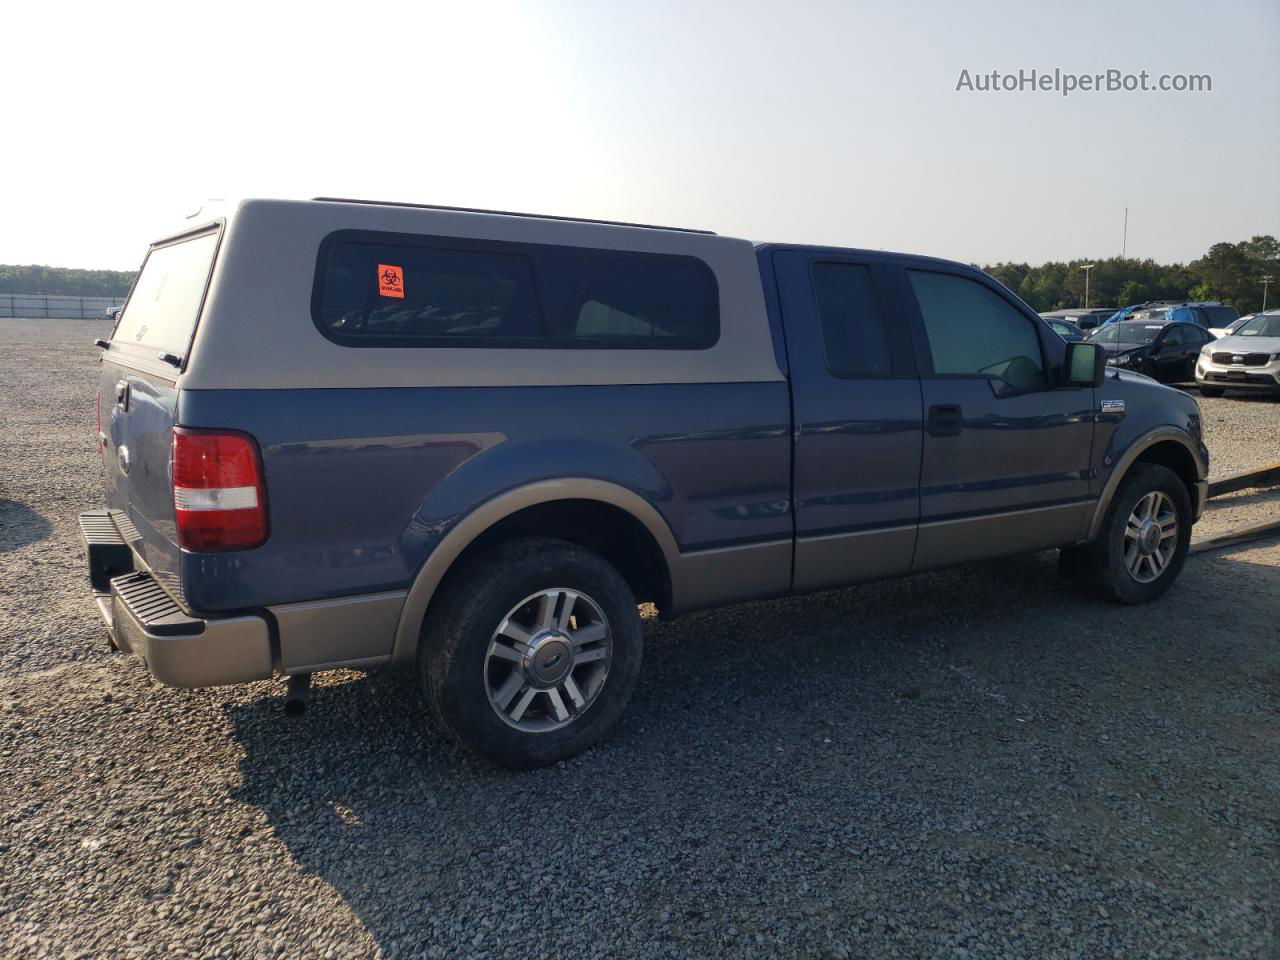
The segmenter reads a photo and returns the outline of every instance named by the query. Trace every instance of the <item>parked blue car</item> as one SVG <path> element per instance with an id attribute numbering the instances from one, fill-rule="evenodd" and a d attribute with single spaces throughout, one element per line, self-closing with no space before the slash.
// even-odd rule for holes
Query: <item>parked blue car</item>
<path id="1" fill-rule="evenodd" d="M 491 762 L 520 768 L 552 763 L 597 742 L 616 724 L 639 677 L 643 638 L 637 603 L 653 602 L 661 616 L 923 571 L 980 558 L 1059 548 L 1062 570 L 1118 602 L 1143 603 L 1165 592 L 1177 576 L 1205 500 L 1207 460 L 1196 401 L 1132 372 L 1108 372 L 1098 344 L 1062 341 L 1031 309 L 990 277 L 964 264 L 887 252 L 750 242 L 698 231 L 399 204 L 250 200 L 153 245 L 102 355 L 98 402 L 106 506 L 81 516 L 91 586 L 115 648 L 138 655 L 161 682 L 192 687 L 289 677 L 289 703 L 301 703 L 314 670 L 410 664 L 442 729 Z M 786 637 L 770 654 L 786 670 Z"/>

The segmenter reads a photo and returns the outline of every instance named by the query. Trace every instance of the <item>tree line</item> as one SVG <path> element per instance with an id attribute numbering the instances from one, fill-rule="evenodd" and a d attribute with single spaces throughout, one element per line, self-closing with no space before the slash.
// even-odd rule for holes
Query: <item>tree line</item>
<path id="1" fill-rule="evenodd" d="M 1240 243 L 1215 243 L 1206 254 L 1189 264 L 1160 265 L 1153 261 L 1117 257 L 1052 262 L 1033 267 L 1025 263 L 1000 263 L 983 267 L 1039 312 L 1084 306 L 1085 274 L 1080 265 L 1094 263 L 1089 279 L 1089 305 L 1120 306 L 1152 300 L 1219 300 L 1236 307 L 1242 315 L 1262 307 L 1262 276 L 1280 280 L 1280 245 L 1274 236 L 1262 235 Z M 32 265 L 0 265 L 0 293 L 122 297 L 127 295 L 135 275 L 132 271 L 90 270 Z M 1268 297 L 1268 306 L 1280 306 L 1280 295 Z"/>
<path id="2" fill-rule="evenodd" d="M 1188 264 L 1161 265 L 1153 261 L 1118 257 L 1052 262 L 1033 267 L 1025 263 L 1000 263 L 982 268 L 1011 289 L 1038 311 L 1083 307 L 1085 294 L 1085 264 L 1093 263 L 1089 278 L 1089 306 L 1118 307 L 1153 300 L 1217 300 L 1234 306 L 1242 315 L 1259 310 L 1263 300 L 1263 276 L 1273 278 L 1267 298 L 1267 307 L 1280 307 L 1275 281 L 1280 281 L 1280 245 L 1274 236 L 1262 235 L 1239 243 L 1215 243 L 1202 257 Z"/>
<path id="3" fill-rule="evenodd" d="M 35 265 L 0 265 L 0 293 L 111 297 L 127 296 L 135 275 L 135 271 L 96 270 Z"/>

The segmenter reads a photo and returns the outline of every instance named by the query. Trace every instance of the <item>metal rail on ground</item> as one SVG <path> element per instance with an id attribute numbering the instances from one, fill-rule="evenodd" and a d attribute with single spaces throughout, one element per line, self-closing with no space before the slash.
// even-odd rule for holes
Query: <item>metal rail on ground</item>
<path id="1" fill-rule="evenodd" d="M 1246 489 L 1259 488 L 1280 485 L 1280 462 L 1271 465 L 1242 472 L 1209 483 L 1208 492 L 1209 498 Z"/>
<path id="2" fill-rule="evenodd" d="M 1280 535 L 1280 519 L 1273 519 L 1193 541 L 1190 545 L 1189 552 L 1193 554 L 1225 548 Z"/>
<path id="3" fill-rule="evenodd" d="M 1192 554 L 1231 547 L 1250 542 L 1280 535 L 1280 517 L 1206 537 L 1192 542 L 1189 549 Z M 1209 483 L 1208 494 L 1209 499 L 1243 490 L 1280 486 L 1280 462 L 1238 473 Z"/>

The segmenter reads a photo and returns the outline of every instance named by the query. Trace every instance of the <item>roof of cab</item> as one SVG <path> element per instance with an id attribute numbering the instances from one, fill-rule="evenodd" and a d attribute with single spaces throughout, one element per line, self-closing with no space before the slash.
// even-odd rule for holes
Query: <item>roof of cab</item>
<path id="1" fill-rule="evenodd" d="M 933 256 L 892 251 L 822 245 L 812 245 L 787 242 L 758 242 L 753 245 L 758 252 L 787 251 L 803 251 L 842 257 L 854 257 L 871 260 L 891 260 L 925 267 L 932 266 L 959 267 L 979 273 L 983 272 L 980 268 L 970 264 Z"/>

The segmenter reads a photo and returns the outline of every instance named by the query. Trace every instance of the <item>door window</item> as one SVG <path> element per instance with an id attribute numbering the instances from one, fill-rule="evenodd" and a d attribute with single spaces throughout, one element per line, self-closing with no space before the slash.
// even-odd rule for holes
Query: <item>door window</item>
<path id="1" fill-rule="evenodd" d="M 968 278 L 935 272 L 908 270 L 908 274 L 919 306 L 929 344 L 935 376 L 979 376 L 1002 380 L 1013 387 L 1032 388 L 1043 386 L 1046 381 L 1039 340 L 1031 321 L 1009 303 L 987 287 Z"/>

